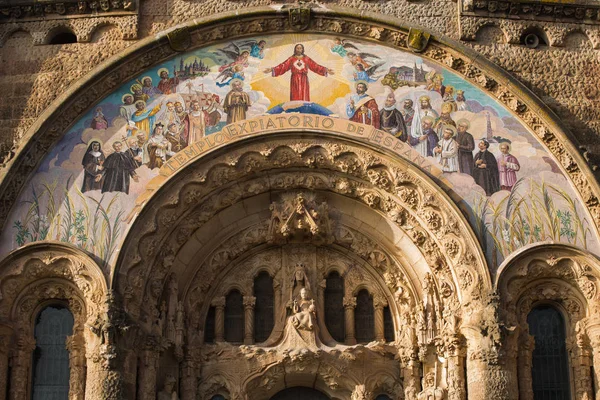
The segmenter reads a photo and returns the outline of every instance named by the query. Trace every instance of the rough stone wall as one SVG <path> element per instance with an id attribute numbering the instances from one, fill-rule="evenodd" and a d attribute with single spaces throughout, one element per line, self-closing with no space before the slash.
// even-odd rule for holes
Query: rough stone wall
<path id="1" fill-rule="evenodd" d="M 23 134 L 57 96 L 101 62 L 134 44 L 136 40 L 125 40 L 117 28 L 109 25 L 95 31 L 89 43 L 79 43 L 63 45 L 33 45 L 35 39 L 26 32 L 20 31 L 10 34 L 0 49 L 0 119 L 0 150 L 10 148 Z M 508 44 L 500 28 L 485 27 L 476 35 L 476 40 L 463 42 L 511 73 L 540 97 L 566 122 L 581 145 L 587 145 L 592 152 L 600 153 L 600 144 L 594 144 L 600 131 L 600 59 L 599 50 L 594 50 L 589 40 L 582 34 L 567 35 L 560 48 L 546 46 L 533 50 L 517 44 Z M 437 0 L 414 2 L 402 0 L 375 2 L 360 0 L 342 0 L 334 4 L 361 11 L 369 11 L 397 18 L 401 24 L 418 25 L 457 40 L 460 38 L 458 4 L 450 0 Z M 213 14 L 269 4 L 280 7 L 286 3 L 263 0 L 244 2 L 224 0 L 197 1 L 175 0 L 167 2 L 160 0 L 145 0 L 140 5 L 137 41 L 185 21 Z"/>

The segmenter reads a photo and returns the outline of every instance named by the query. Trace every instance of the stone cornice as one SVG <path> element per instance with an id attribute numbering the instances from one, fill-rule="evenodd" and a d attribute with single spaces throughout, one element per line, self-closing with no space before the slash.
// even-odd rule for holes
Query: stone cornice
<path id="1" fill-rule="evenodd" d="M 600 24 L 600 6 L 597 2 L 587 1 L 564 2 L 554 1 L 546 1 L 496 0 L 462 0 L 461 5 L 462 15 L 469 16 L 475 16 L 491 18 L 509 18 L 514 19 L 565 23 Z"/>

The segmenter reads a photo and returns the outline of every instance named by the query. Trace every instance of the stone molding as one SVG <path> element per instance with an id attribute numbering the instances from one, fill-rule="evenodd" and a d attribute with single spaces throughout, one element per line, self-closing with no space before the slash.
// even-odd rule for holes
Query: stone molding
<path id="1" fill-rule="evenodd" d="M 402 159 L 373 156 L 363 145 L 357 146 L 338 139 L 334 140 L 320 135 L 318 142 L 304 137 L 309 133 L 305 132 L 300 140 L 287 136 L 280 140 L 275 132 L 259 143 L 252 144 L 239 143 L 236 149 L 227 148 L 227 152 L 219 151 L 212 157 L 206 156 L 182 169 L 183 173 L 165 184 L 159 193 L 144 205 L 125 242 L 115 272 L 115 284 L 123 295 L 129 312 L 137 316 L 140 304 L 156 304 L 156 298 L 146 297 L 152 293 L 150 286 L 161 287 L 161 281 L 166 279 L 180 250 L 192 234 L 218 213 L 246 198 L 271 191 L 288 191 L 307 190 L 332 192 L 342 196 L 357 200 L 386 218 L 405 233 L 418 248 L 434 274 L 445 283 L 446 294 L 466 298 L 474 287 L 485 290 L 491 286 L 489 273 L 473 232 L 451 200 L 421 172 Z M 382 269 L 389 263 L 381 252 L 371 252 L 365 256 L 371 265 Z M 217 265 L 239 250 L 227 253 L 218 252 Z M 313 161 L 317 154 L 320 161 L 317 166 Z M 456 250 L 449 252 L 442 250 L 448 248 Z"/>
<path id="2" fill-rule="evenodd" d="M 177 53 L 173 48 L 188 50 L 209 45 L 217 41 L 258 34 L 294 32 L 287 12 L 270 8 L 255 8 L 242 14 L 231 13 L 194 20 L 177 28 L 146 39 L 101 65 L 55 101 L 51 107 L 45 111 L 23 137 L 16 138 L 14 148 L 2 156 L 4 169 L 0 170 L 0 196 L 2 200 L 0 223 L 4 225 L 11 207 L 30 176 L 42 158 L 76 120 L 97 102 L 143 70 L 171 57 Z M 458 43 L 442 37 L 432 36 L 421 56 L 444 66 L 471 82 L 509 108 L 544 144 L 556 158 L 562 168 L 570 177 L 593 218 L 596 231 L 600 221 L 600 203 L 598 196 L 600 189 L 584 159 L 578 152 L 574 138 L 565 125 L 532 93 L 508 74 Z M 313 7 L 308 25 L 304 32 L 327 33 L 364 39 L 401 49 L 407 50 L 408 29 L 398 25 L 396 19 L 365 12 L 359 20 L 352 13 L 330 5 L 328 9 Z M 176 29 L 187 34 L 172 36 L 170 42 L 168 35 Z M 173 38 L 184 37 L 182 43 L 173 43 Z M 27 143 L 23 148 L 19 143 Z"/>

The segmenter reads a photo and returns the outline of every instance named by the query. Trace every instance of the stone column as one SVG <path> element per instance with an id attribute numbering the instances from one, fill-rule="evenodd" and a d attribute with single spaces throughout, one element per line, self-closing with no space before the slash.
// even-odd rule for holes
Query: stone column
<path id="1" fill-rule="evenodd" d="M 66 338 L 66 347 L 69 353 L 70 380 L 69 387 L 69 400 L 84 400 L 85 396 L 85 389 L 86 371 L 85 366 L 86 362 L 85 355 L 85 345 L 81 330 Z"/>
<path id="2" fill-rule="evenodd" d="M 225 306 L 226 300 L 224 296 L 213 299 L 212 305 L 215 307 L 215 342 L 224 342 L 224 320 Z"/>
<path id="3" fill-rule="evenodd" d="M 199 373 L 199 369 L 197 364 L 194 360 L 190 358 L 186 358 L 181 364 L 180 373 L 181 377 L 180 382 L 180 392 L 179 390 L 181 400 L 196 400 L 197 394 L 198 381 Z"/>
<path id="4" fill-rule="evenodd" d="M 532 375 L 532 359 L 533 351 L 535 346 L 534 341 L 534 337 L 527 332 L 529 331 L 525 331 L 520 334 L 518 357 L 518 370 L 519 392 L 519 400 L 533 400 Z"/>
<path id="5" fill-rule="evenodd" d="M 595 399 L 600 399 L 600 333 L 590 331 L 589 333 L 591 341 L 592 351 L 592 360 L 594 372 L 594 376 L 592 376 L 593 382 L 593 387 L 596 388 Z"/>
<path id="6" fill-rule="evenodd" d="M 518 398 L 518 383 L 516 377 L 507 365 L 505 360 L 499 357 L 497 348 L 486 348 L 487 345 L 479 343 L 468 343 L 469 347 L 467 361 L 467 390 L 469 400 L 512 400 Z"/>
<path id="7" fill-rule="evenodd" d="M 592 364 L 591 353 L 589 346 L 590 341 L 582 323 L 578 322 L 576 326 L 575 348 L 573 352 L 572 362 L 574 374 L 575 390 L 575 397 L 578 399 L 589 399 L 593 398 L 591 369 Z"/>
<path id="8" fill-rule="evenodd" d="M 421 388 L 418 362 L 415 360 L 409 360 L 402 368 L 403 372 L 403 376 L 404 390 L 405 400 L 416 400 L 417 395 L 421 390 Z"/>
<path id="9" fill-rule="evenodd" d="M 345 342 L 346 345 L 356 345 L 355 331 L 354 312 L 356 305 L 356 298 L 352 296 L 348 296 L 350 297 L 345 297 L 343 303 L 345 311 L 345 331 L 346 335 Z"/>
<path id="10" fill-rule="evenodd" d="M 11 383 L 9 397 L 10 400 L 21 400 L 29 398 L 28 393 L 30 378 L 30 373 L 32 361 L 32 352 L 36 349 L 35 339 L 30 336 L 18 338 L 17 348 L 12 358 Z"/>
<path id="11" fill-rule="evenodd" d="M 11 339 L 11 335 L 5 334 L 7 335 L 0 335 L 0 400 L 6 400 L 6 389 L 8 386 L 8 374 L 9 354 Z"/>
<path id="12" fill-rule="evenodd" d="M 243 296 L 243 304 L 245 313 L 244 318 L 244 344 L 249 345 L 254 343 L 253 333 L 254 335 L 254 310 L 256 301 L 256 297 L 252 296 Z"/>
<path id="13" fill-rule="evenodd" d="M 138 400 L 155 400 L 156 398 L 157 376 L 158 364 L 160 353 L 158 350 L 159 346 L 158 339 L 150 338 L 147 342 L 145 348 L 142 352 L 140 358 L 139 385 Z"/>
<path id="14" fill-rule="evenodd" d="M 382 298 L 378 296 L 375 296 L 374 301 L 374 305 L 375 339 L 377 341 L 385 341 L 384 311 L 384 307 L 387 306 L 387 302 Z"/>
<path id="15" fill-rule="evenodd" d="M 466 400 L 465 375 L 464 367 L 465 353 L 459 334 L 452 334 L 449 339 L 447 366 L 447 376 L 448 400 Z"/>

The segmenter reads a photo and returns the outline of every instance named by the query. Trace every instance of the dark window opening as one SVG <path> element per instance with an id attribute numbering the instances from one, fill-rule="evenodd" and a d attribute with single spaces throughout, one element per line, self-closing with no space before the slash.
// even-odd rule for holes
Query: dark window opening
<path id="1" fill-rule="evenodd" d="M 570 388 L 565 329 L 563 317 L 558 310 L 553 307 L 545 305 L 534 308 L 528 315 L 529 332 L 535 339 L 535 345 L 532 357 L 532 376 L 534 399 L 539 400 L 545 399 L 562 400 L 570 399 Z"/>
<path id="2" fill-rule="evenodd" d="M 254 340 L 259 343 L 267 340 L 272 332 L 274 325 L 274 301 L 273 278 L 266 272 L 261 272 L 254 280 L 254 295 L 256 299 L 254 313 Z"/>
<path id="3" fill-rule="evenodd" d="M 32 400 L 68 400 L 69 396 L 70 367 L 69 362 L 69 353 L 66 347 L 67 336 L 73 335 L 73 327 L 74 321 L 73 316 L 67 308 L 59 306 L 52 306 L 44 308 L 37 317 L 34 332 L 36 343 L 33 361 L 33 375 Z"/>
<path id="4" fill-rule="evenodd" d="M 326 286 L 324 294 L 325 312 L 325 321 L 327 329 L 334 340 L 338 342 L 343 343 L 345 339 L 345 324 L 343 300 L 344 298 L 344 279 L 336 272 L 331 272 L 326 279 Z"/>
<path id="5" fill-rule="evenodd" d="M 62 32 L 58 32 L 52 36 L 48 42 L 48 44 L 53 45 L 64 44 L 77 43 L 77 38 L 75 34 L 69 31 L 60 31 Z"/>
<path id="6" fill-rule="evenodd" d="M 233 343 L 242 343 L 244 336 L 244 318 L 243 295 L 237 290 L 233 290 L 226 296 L 225 313 L 225 320 L 224 333 L 225 341 Z"/>
<path id="7" fill-rule="evenodd" d="M 386 305 L 383 309 L 384 323 L 384 333 L 385 341 L 388 342 L 392 342 L 395 340 L 394 325 L 392 317 L 390 307 Z"/>
<path id="8" fill-rule="evenodd" d="M 213 343 L 215 339 L 215 307 L 211 306 L 208 311 L 205 322 L 204 341 L 206 343 Z"/>
<path id="9" fill-rule="evenodd" d="M 364 289 L 359 291 L 356 299 L 355 320 L 355 335 L 358 343 L 367 343 L 374 340 L 374 315 L 373 298 L 366 289 Z"/>

